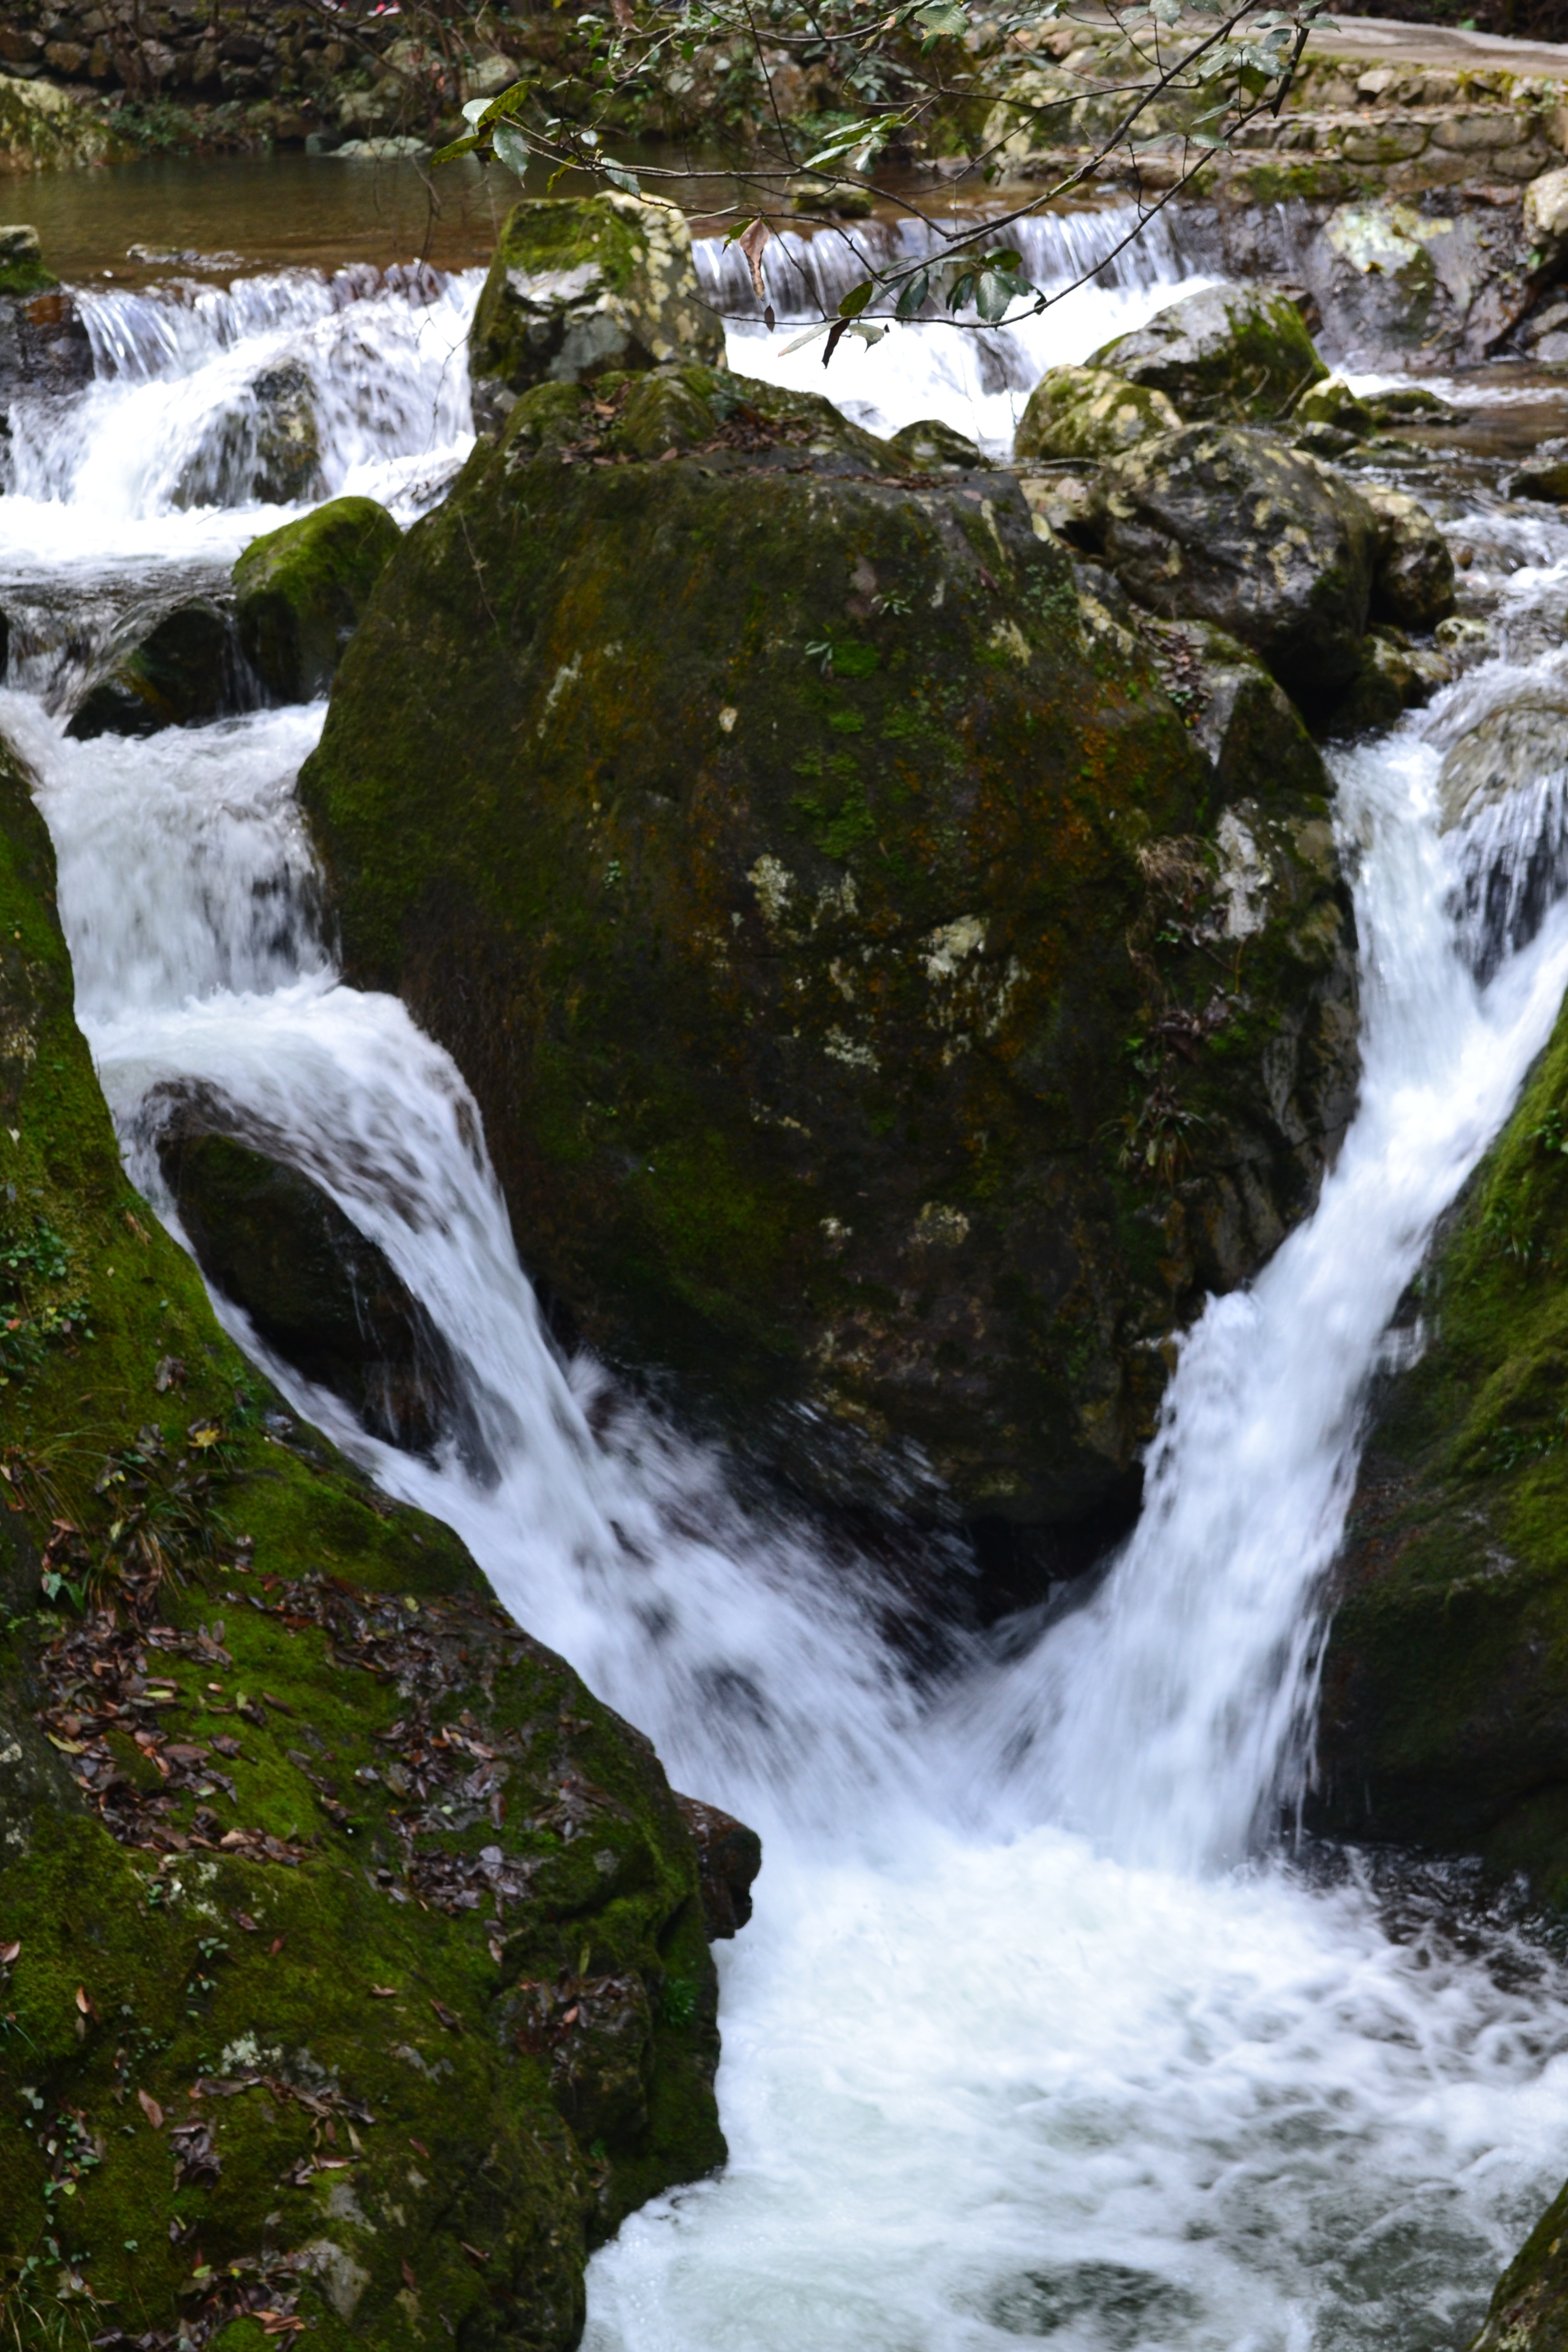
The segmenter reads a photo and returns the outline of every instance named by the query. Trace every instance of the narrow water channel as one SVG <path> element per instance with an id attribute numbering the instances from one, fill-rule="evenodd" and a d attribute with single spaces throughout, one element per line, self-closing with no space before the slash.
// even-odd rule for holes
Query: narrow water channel
<path id="1" fill-rule="evenodd" d="M 546 1340 L 461 1077 L 395 1001 L 346 989 L 333 972 L 291 785 L 322 712 L 279 710 L 137 742 L 65 740 L 59 702 L 123 603 L 164 580 L 214 579 L 277 511 L 174 504 L 189 453 L 236 386 L 286 352 L 309 368 L 321 395 L 329 488 L 370 490 L 408 520 L 431 502 L 468 444 L 463 338 L 475 278 L 279 271 L 187 293 L 110 289 L 89 303 L 99 378 L 79 403 L 34 418 L 0 511 L 0 601 L 12 619 L 12 667 L 0 718 L 39 773 L 86 1028 L 136 1178 L 165 1209 L 153 1144 L 168 1088 L 200 1080 L 332 1193 L 427 1307 L 464 1370 L 476 1442 L 435 1465 L 376 1444 L 281 1365 L 268 1366 L 288 1395 L 401 1495 L 458 1528 L 510 1609 L 655 1739 L 675 1781 L 753 1821 L 767 1850 L 753 1924 L 721 1955 L 728 2171 L 637 2214 L 592 2266 L 588 2345 L 605 2352 L 963 2352 L 1041 2340 L 1068 2352 L 1446 2351 L 1468 2340 L 1500 2264 L 1560 2179 L 1568 2146 L 1568 1974 L 1508 1920 L 1468 1911 L 1459 1881 L 1291 1851 L 1276 1837 L 1309 1757 L 1321 1592 L 1353 1481 L 1359 1412 L 1394 1309 L 1436 1218 L 1501 1122 L 1568 983 L 1568 913 L 1561 908 L 1479 988 L 1458 937 L 1434 793 L 1443 747 L 1510 681 L 1568 677 L 1561 625 L 1568 530 L 1485 500 L 1447 510 L 1508 604 L 1504 649 L 1378 743 L 1336 754 L 1337 819 L 1355 872 L 1364 1025 L 1362 1106 L 1319 1208 L 1247 1294 L 1213 1305 L 1185 1343 L 1151 1462 L 1145 1515 L 1091 1602 L 1006 1654 L 972 1644 L 939 1681 L 914 1687 L 852 1560 L 734 1494 L 721 1458 L 698 1452 Z M 871 352 L 827 388 L 883 429 L 928 414 L 1005 445 L 1022 384 L 1166 300 L 1193 266 L 1171 243 L 1066 302 L 1020 351 L 908 336 L 896 372 Z M 756 326 L 735 320 L 732 363 L 767 365 Z"/>

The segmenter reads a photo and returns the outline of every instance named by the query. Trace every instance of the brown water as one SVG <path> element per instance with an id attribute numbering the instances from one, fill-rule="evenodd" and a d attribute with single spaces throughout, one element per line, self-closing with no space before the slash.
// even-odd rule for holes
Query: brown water
<path id="1" fill-rule="evenodd" d="M 170 275 L 171 268 L 199 269 L 205 256 L 214 270 L 313 266 L 330 268 L 358 261 L 382 266 L 423 257 L 440 268 L 461 268 L 489 260 L 499 224 L 521 191 L 510 173 L 466 162 L 437 167 L 405 158 L 375 162 L 289 152 L 267 157 L 168 158 L 0 181 L 0 225 L 26 221 L 38 228 L 50 266 L 66 280 L 132 283 Z M 132 246 L 147 248 L 148 259 L 130 256 Z"/>

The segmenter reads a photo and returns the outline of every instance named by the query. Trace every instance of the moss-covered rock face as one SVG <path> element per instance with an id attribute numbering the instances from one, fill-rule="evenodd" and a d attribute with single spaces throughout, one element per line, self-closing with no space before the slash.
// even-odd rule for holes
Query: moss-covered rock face
<path id="1" fill-rule="evenodd" d="M 1384 1389 L 1363 1464 L 1327 1664 L 1320 1736 L 1321 1820 L 1342 1832 L 1487 1855 L 1503 1868 L 1526 1867 L 1553 1902 L 1568 1902 L 1568 1452 L 1563 1411 L 1568 1306 L 1560 1270 L 1568 1254 L 1568 1017 L 1563 1018 L 1512 1119 L 1467 1192 L 1418 1286 L 1426 1352 Z"/>
<path id="2" fill-rule="evenodd" d="M 1089 367 L 1114 372 L 1131 383 L 1159 390 L 1187 419 L 1264 423 L 1278 419 L 1304 388 L 1328 373 L 1293 303 L 1253 287 L 1223 285 L 1184 298 L 1090 355 Z"/>
<path id="3" fill-rule="evenodd" d="M 584 2254 L 635 2202 L 722 2157 L 710 2083 L 718 2042 L 695 1846 L 649 1748 L 496 1610 L 460 1545 L 440 1526 L 386 1503 L 289 1417 L 215 1325 L 195 1272 L 126 1182 L 73 1006 L 47 835 L 12 759 L 0 762 L 0 2311 L 19 2342 L 46 2344 L 79 2316 L 102 2346 L 260 2342 L 295 2315 L 320 2345 L 570 2347 L 578 2339 Z"/>
<path id="4" fill-rule="evenodd" d="M 525 199 L 507 216 L 477 310 L 468 341 L 476 419 L 481 429 L 497 427 L 519 395 L 538 383 L 584 382 L 609 371 L 636 371 L 683 360 L 720 362 L 724 350 L 722 325 L 700 296 L 687 224 L 676 208 L 619 193 L 585 199 Z"/>
<path id="5" fill-rule="evenodd" d="M 330 501 L 313 512 L 253 541 L 235 565 L 236 619 L 241 649 L 270 698 L 282 702 L 311 700 L 327 692 L 344 647 L 401 534 L 385 509 L 368 498 L 352 497 Z"/>
<path id="6" fill-rule="evenodd" d="M 0 228 L 0 298 L 28 298 L 54 289 L 59 282 L 45 263 L 37 230 L 30 226 L 16 225 Z"/>
<path id="7" fill-rule="evenodd" d="M 1244 1279 L 1308 1205 L 1354 1089 L 1351 926 L 1321 799 L 1266 765 L 1244 778 L 1251 809 L 1226 808 L 1211 767 L 1142 643 L 1077 593 L 1067 551 L 1037 530 L 1012 477 L 918 474 L 821 402 L 693 368 L 586 393 L 549 385 L 520 401 L 503 443 L 479 449 L 448 503 L 405 539 L 347 656 L 301 793 L 326 860 L 351 971 L 402 992 L 474 1085 L 526 1257 L 598 1345 L 727 1399 L 754 1441 L 770 1407 L 809 1405 L 844 1428 L 919 1447 L 973 1512 L 1068 1516 L 1126 1488 L 1164 1375 L 1159 1343 L 1205 1289 Z"/>
<path id="8" fill-rule="evenodd" d="M 1470 2352 L 1568 2352 L 1568 2189 L 1563 2188 L 1498 2284 L 1484 2326 Z"/>
<path id="9" fill-rule="evenodd" d="M 1014 452 L 1019 458 L 1040 457 L 1064 460 L 1112 458 L 1145 441 L 1178 430 L 1183 420 L 1165 394 L 1152 386 L 1130 383 L 1122 376 L 1101 367 L 1060 366 L 1047 371 L 1031 394 L 1016 430 Z"/>

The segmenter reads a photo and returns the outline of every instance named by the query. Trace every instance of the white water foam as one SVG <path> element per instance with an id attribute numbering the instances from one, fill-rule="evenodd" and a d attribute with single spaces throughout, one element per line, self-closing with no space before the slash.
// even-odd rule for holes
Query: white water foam
<path id="1" fill-rule="evenodd" d="M 1430 2352 L 1466 2341 L 1498 2263 L 1556 2183 L 1568 2137 L 1568 1987 L 1501 1925 L 1457 1943 L 1428 1900 L 1395 1931 L 1367 1885 L 1313 1888 L 1277 1862 L 1225 1870 L 1276 1802 L 1311 1697 L 1317 1591 L 1352 1477 L 1357 1407 L 1390 1307 L 1431 1220 L 1486 1143 L 1552 1021 L 1568 962 L 1561 914 L 1481 992 L 1456 952 L 1431 804 L 1444 709 L 1343 764 L 1341 816 L 1357 845 L 1367 1031 L 1364 1100 L 1321 1209 L 1247 1297 L 1213 1307 L 1184 1349 L 1151 1475 L 1151 1511 L 1094 1605 L 1010 1666 L 971 1655 L 934 1697 L 913 1689 L 858 1563 L 735 1498 L 723 1468 L 618 1398 L 590 1365 L 561 1366 L 541 1328 L 461 1077 L 395 1003 L 338 985 L 319 946 L 289 782 L 321 713 L 270 713 L 144 743 L 69 745 L 32 699 L 6 697 L 0 716 L 39 768 L 85 1022 L 137 1174 L 159 1199 L 153 1124 L 160 1088 L 199 1081 L 321 1182 L 386 1251 L 468 1366 L 490 1473 L 393 1454 L 279 1366 L 281 1385 L 401 1493 L 456 1525 L 516 1613 L 657 1739 L 677 1781 L 751 1815 L 768 1843 L 755 1921 L 721 1956 L 728 2172 L 635 2215 L 591 2272 L 591 2352 L 939 2352 L 1047 2338 L 1064 2351 Z M 197 519 L 156 516 L 167 549 L 190 548 Z M 911 413 L 970 414 L 927 385 Z"/>

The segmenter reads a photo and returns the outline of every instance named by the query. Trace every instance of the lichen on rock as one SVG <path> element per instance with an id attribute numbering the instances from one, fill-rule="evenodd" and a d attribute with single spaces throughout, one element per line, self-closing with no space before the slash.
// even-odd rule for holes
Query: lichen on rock
<path id="1" fill-rule="evenodd" d="M 607 372 L 642 370 L 683 360 L 720 362 L 723 354 L 722 326 L 700 294 L 686 220 L 674 206 L 627 194 L 609 192 L 588 199 L 524 199 L 508 214 L 475 315 L 469 343 L 476 419 L 494 429 L 520 394 L 539 383 L 584 382 Z"/>
<path id="2" fill-rule="evenodd" d="M 1089 364 L 1163 394 L 1184 419 L 1269 424 L 1279 418 L 1307 386 L 1328 373 L 1295 305 L 1284 297 L 1255 287 L 1220 284 L 1184 298 L 1157 313 L 1142 327 L 1121 335 L 1091 355 Z"/>
<path id="3" fill-rule="evenodd" d="M 1183 420 L 1164 393 L 1156 387 L 1131 382 L 1112 370 L 1101 367 L 1058 366 L 1047 371 L 1031 394 L 1015 435 L 1015 455 L 1021 459 L 1036 457 L 1065 460 L 1113 458 L 1145 441 L 1179 429 Z"/>

